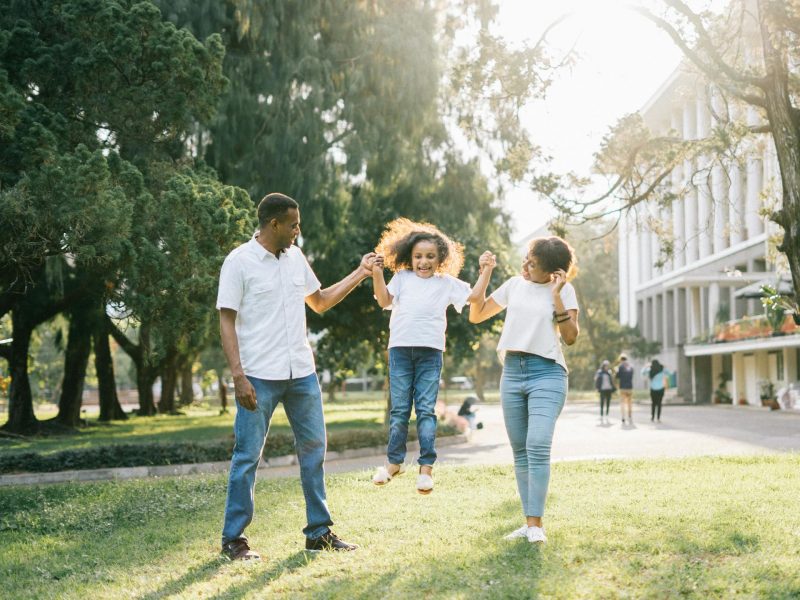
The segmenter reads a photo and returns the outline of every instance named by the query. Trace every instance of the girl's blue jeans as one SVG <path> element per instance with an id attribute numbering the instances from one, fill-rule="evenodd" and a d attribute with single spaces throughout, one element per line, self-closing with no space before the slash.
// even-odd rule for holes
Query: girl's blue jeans
<path id="1" fill-rule="evenodd" d="M 435 440 L 437 422 L 435 412 L 442 366 L 442 351 L 426 347 L 391 347 L 389 351 L 389 372 L 391 404 L 387 458 L 390 464 L 403 464 L 406 456 L 406 448 L 412 403 L 415 409 L 417 430 L 420 447 L 420 455 L 418 461 L 419 465 L 433 465 L 436 459 Z"/>
<path id="2" fill-rule="evenodd" d="M 508 352 L 505 359 L 500 389 L 504 420 L 513 453 L 515 473 L 523 510 L 526 516 L 539 517 L 543 515 L 550 474 L 550 454 L 555 423 L 564 405 L 568 387 L 567 373 L 564 368 L 554 361 L 534 354 Z"/>
<path id="3" fill-rule="evenodd" d="M 301 484 L 306 506 L 307 526 L 302 530 L 306 537 L 315 538 L 327 533 L 332 522 L 326 499 L 324 475 L 324 462 L 326 450 L 326 434 L 319 382 L 315 373 L 302 378 L 285 380 L 264 380 L 247 376 L 256 393 L 257 407 L 252 412 L 238 405 L 234 424 L 235 442 L 230 470 L 222 538 L 222 544 L 245 536 L 244 531 L 254 517 L 254 491 L 257 467 L 264 447 L 272 415 L 278 403 L 282 402 L 295 438 L 295 445 L 300 467 Z"/>

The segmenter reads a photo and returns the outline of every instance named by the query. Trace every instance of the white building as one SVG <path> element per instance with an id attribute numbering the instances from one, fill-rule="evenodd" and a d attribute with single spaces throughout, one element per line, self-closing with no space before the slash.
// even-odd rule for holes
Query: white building
<path id="1" fill-rule="evenodd" d="M 645 338 L 661 342 L 661 352 L 657 357 L 668 369 L 677 371 L 678 394 L 689 402 L 711 402 L 721 380 L 735 403 L 761 404 L 762 391 L 770 381 L 776 391 L 797 381 L 800 373 L 800 332 L 788 318 L 782 335 L 772 335 L 771 330 L 757 329 L 756 317 L 764 313 L 759 299 L 736 296 L 746 285 L 776 280 L 775 266 L 768 259 L 768 238 L 774 227 L 758 212 L 764 202 L 780 196 L 780 183 L 772 140 L 766 135 L 747 149 L 745 162 L 704 169 L 703 159 L 684 163 L 673 170 L 669 184 L 674 191 L 689 190 L 669 205 L 643 204 L 623 218 L 619 235 L 620 319 L 623 324 L 637 326 Z M 730 109 L 715 97 L 708 83 L 681 67 L 662 86 L 640 112 L 651 131 L 658 134 L 676 133 L 686 140 L 706 137 L 719 114 Z M 665 261 L 660 253 L 662 240 L 674 240 L 674 251 Z M 759 122 L 755 110 L 739 109 L 750 124 Z"/>

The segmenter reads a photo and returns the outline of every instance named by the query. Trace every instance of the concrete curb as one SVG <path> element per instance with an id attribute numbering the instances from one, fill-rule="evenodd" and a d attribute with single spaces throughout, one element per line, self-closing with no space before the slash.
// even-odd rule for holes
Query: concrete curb
<path id="1" fill-rule="evenodd" d="M 141 478 L 178 476 L 227 472 L 231 461 L 220 461 L 203 463 L 156 466 L 147 466 L 78 470 L 43 473 L 24 473 L 0 475 L 0 486 L 48 484 L 54 483 L 136 479 Z M 344 450 L 337 452 L 331 451 L 326 454 L 326 462 L 370 456 L 379 456 L 385 454 L 385 446 L 377 446 Z M 293 454 L 261 460 L 259 470 L 297 465 L 297 456 Z M 467 436 L 463 434 L 437 438 L 437 446 L 449 446 L 467 442 Z M 407 443 L 408 452 L 412 452 L 420 449 L 417 441 Z"/>

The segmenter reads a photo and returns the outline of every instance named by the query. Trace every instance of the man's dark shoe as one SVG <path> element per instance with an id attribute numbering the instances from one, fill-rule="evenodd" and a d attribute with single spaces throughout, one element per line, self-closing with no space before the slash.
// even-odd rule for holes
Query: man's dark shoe
<path id="1" fill-rule="evenodd" d="M 358 548 L 357 545 L 348 543 L 342 540 L 331 531 L 316 538 L 306 538 L 306 550 L 317 552 L 318 551 L 352 551 Z"/>
<path id="2" fill-rule="evenodd" d="M 246 539 L 238 538 L 222 545 L 222 554 L 232 561 L 241 560 L 260 560 L 260 555 L 256 552 L 250 549 L 249 545 Z"/>

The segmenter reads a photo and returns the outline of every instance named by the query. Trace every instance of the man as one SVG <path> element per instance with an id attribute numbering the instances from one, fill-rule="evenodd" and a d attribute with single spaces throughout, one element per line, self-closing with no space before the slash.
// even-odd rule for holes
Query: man
<path id="1" fill-rule="evenodd" d="M 632 404 L 633 382 L 634 369 L 628 361 L 626 355 L 621 355 L 619 359 L 620 363 L 617 369 L 616 376 L 619 384 L 620 400 L 620 404 L 622 416 L 622 422 L 626 423 L 626 416 L 629 424 L 632 424 Z"/>
<path id="2" fill-rule="evenodd" d="M 228 254 L 221 270 L 217 303 L 223 349 L 233 376 L 238 408 L 235 421 L 235 443 L 230 471 L 222 539 L 222 552 L 232 560 L 260 559 L 259 554 L 251 549 L 244 531 L 253 518 L 255 478 L 274 408 L 282 401 L 295 437 L 303 492 L 306 502 L 307 525 L 304 529 L 307 550 L 355 550 L 357 546 L 342 541 L 329 529 L 333 523 L 327 506 L 324 473 L 326 438 L 320 388 L 306 331 L 305 303 L 319 314 L 338 303 L 372 272 L 374 253 L 365 254 L 359 267 L 338 283 L 323 289 L 299 247 L 293 245 L 300 232 L 300 216 L 298 203 L 284 194 L 270 193 L 258 205 L 259 228 L 254 237 Z"/>
<path id="3" fill-rule="evenodd" d="M 612 378 L 613 375 L 610 369 L 610 362 L 607 360 L 603 360 L 600 367 L 595 374 L 595 385 L 596 389 L 599 393 L 600 399 L 600 416 L 601 422 L 608 416 L 612 394 L 615 390 Z"/>

